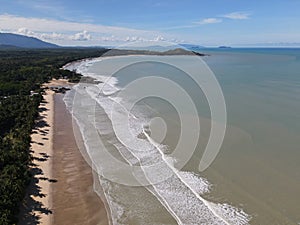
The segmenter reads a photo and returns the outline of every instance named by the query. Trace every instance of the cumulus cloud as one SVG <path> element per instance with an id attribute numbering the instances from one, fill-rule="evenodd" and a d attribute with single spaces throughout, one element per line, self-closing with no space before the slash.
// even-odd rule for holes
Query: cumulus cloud
<path id="1" fill-rule="evenodd" d="M 45 40 L 68 40 L 66 39 L 72 40 L 74 36 L 76 36 L 76 34 L 74 35 L 68 35 L 60 33 L 58 33 L 54 32 L 50 33 L 34 32 L 26 28 L 20 28 L 16 31 L 12 31 L 12 33 L 20 34 L 23 35 L 27 36 L 34 37 Z"/>
<path id="2" fill-rule="evenodd" d="M 70 22 L 51 19 L 33 18 L 22 17 L 8 14 L 2 14 L 0 17 L 0 27 L 4 30 L 17 30 L 24 27 L 35 32 L 45 32 L 43 33 L 52 32 L 62 33 L 67 32 L 73 32 L 82 33 L 82 31 L 88 30 L 89 32 L 96 33 L 108 34 L 118 36 L 126 36 L 130 34 L 138 36 L 153 35 L 159 33 L 155 31 L 140 30 L 122 27 L 110 26 L 86 23 Z"/>
<path id="3" fill-rule="evenodd" d="M 128 36 L 124 38 L 125 37 L 116 37 L 113 35 L 109 36 L 102 36 L 99 38 L 103 41 L 108 42 L 133 42 L 140 41 L 138 42 L 145 41 L 150 41 L 149 39 L 137 36 Z"/>
<path id="4" fill-rule="evenodd" d="M 119 44 L 127 42 L 142 41 L 156 41 L 167 40 L 167 38 L 163 37 L 162 33 L 158 31 L 145 30 L 133 29 L 124 27 L 108 26 L 97 24 L 73 22 L 52 19 L 30 18 L 6 14 L 2 14 L 0 17 L 0 26 L 2 31 L 21 34 L 38 38 L 60 45 L 84 45 L 82 46 L 91 45 L 101 45 L 105 43 L 109 45 Z"/>
<path id="5" fill-rule="evenodd" d="M 113 35 L 109 36 L 103 36 L 99 37 L 99 39 L 105 42 L 118 42 L 122 40 L 118 38 L 117 38 Z"/>
<path id="6" fill-rule="evenodd" d="M 127 36 L 125 40 L 127 42 L 129 42 L 142 41 L 147 40 L 143 38 L 138 36 Z"/>
<path id="7" fill-rule="evenodd" d="M 251 14 L 252 13 L 246 12 L 231 12 L 233 13 L 226 14 L 222 16 L 222 17 L 230 19 L 238 20 L 242 20 L 249 19 Z"/>
<path id="8" fill-rule="evenodd" d="M 62 40 L 67 39 L 66 35 L 59 33 L 54 32 L 52 33 L 43 33 L 39 35 L 41 39 L 50 40 Z"/>
<path id="9" fill-rule="evenodd" d="M 19 28 L 16 33 L 23 35 L 30 36 L 35 36 L 35 33 L 32 31 L 24 27 L 20 28 Z"/>
<path id="10" fill-rule="evenodd" d="M 154 41 L 164 41 L 166 39 L 160 35 L 156 37 L 155 36 Z"/>
<path id="11" fill-rule="evenodd" d="M 214 18 L 208 18 L 204 19 L 196 23 L 201 25 L 210 24 L 221 23 L 222 21 L 222 19 Z"/>
<path id="12" fill-rule="evenodd" d="M 91 40 L 91 36 L 85 29 L 84 31 L 77 33 L 76 34 L 72 36 L 72 40 L 79 41 L 86 41 Z"/>
<path id="13" fill-rule="evenodd" d="M 157 42 L 164 41 L 167 39 L 165 38 L 161 35 L 159 35 L 153 38 L 146 38 L 135 36 L 127 36 L 125 39 L 126 42 L 134 42 L 136 41 L 141 42 L 145 41 L 146 42 L 150 41 L 153 42 Z M 176 40 L 176 42 L 178 42 L 177 39 L 171 39 L 170 41 L 175 42 L 174 40 Z"/>

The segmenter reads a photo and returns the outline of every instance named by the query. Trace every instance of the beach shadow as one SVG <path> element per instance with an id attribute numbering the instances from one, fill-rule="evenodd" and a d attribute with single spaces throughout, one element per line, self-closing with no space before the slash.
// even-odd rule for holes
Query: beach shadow
<path id="1" fill-rule="evenodd" d="M 18 217 L 19 220 L 18 225 L 34 225 L 41 224 L 41 214 L 49 215 L 53 213 L 51 209 L 47 208 L 40 200 L 48 196 L 44 193 L 43 193 L 39 182 L 43 182 L 47 181 L 51 183 L 57 182 L 57 180 L 45 177 L 44 173 L 42 169 L 38 167 L 37 162 L 43 162 L 49 160 L 50 156 L 46 152 L 39 153 L 38 157 L 33 157 L 33 149 L 30 150 L 31 154 L 32 161 L 30 164 L 31 167 L 30 172 L 32 176 L 30 183 L 27 188 L 23 202 L 21 203 L 19 216 Z M 32 134 L 38 134 L 44 136 L 48 135 L 49 131 L 48 127 L 50 127 L 42 113 L 49 110 L 45 106 L 45 101 L 39 106 L 39 115 L 36 122 Z M 31 142 L 40 146 L 44 146 L 43 141 L 39 142 L 33 141 Z M 43 140 L 49 140 L 49 137 L 43 137 Z"/>
<path id="2" fill-rule="evenodd" d="M 59 181 L 56 179 L 50 179 L 46 177 L 41 177 L 39 178 L 40 180 L 49 181 L 51 183 L 55 183 Z"/>
<path id="3" fill-rule="evenodd" d="M 34 130 L 37 130 L 41 128 L 50 127 L 46 120 L 45 119 L 47 115 L 47 113 L 45 112 L 49 111 L 45 106 L 44 108 L 42 102 L 38 110 L 39 111 L 39 115 L 36 121 L 34 128 Z"/>
<path id="4" fill-rule="evenodd" d="M 38 110 L 39 114 L 40 113 L 47 111 L 50 111 L 45 107 L 40 107 Z"/>
<path id="5" fill-rule="evenodd" d="M 50 156 L 46 153 L 38 153 L 43 156 L 43 157 L 48 159 Z"/>
<path id="6" fill-rule="evenodd" d="M 44 130 L 39 129 L 39 132 L 43 134 L 48 134 L 49 132 L 50 131 Z"/>
<path id="7" fill-rule="evenodd" d="M 40 115 L 38 119 L 40 120 L 45 119 L 47 115 Z"/>
<path id="8" fill-rule="evenodd" d="M 48 161 L 46 160 L 48 159 L 44 158 L 33 157 L 35 161 L 36 160 L 40 162 L 41 162 Z"/>
<path id="9" fill-rule="evenodd" d="M 41 192 L 41 187 L 38 185 L 40 180 L 47 180 L 50 182 L 54 182 L 50 179 L 45 177 L 38 177 L 39 175 L 43 175 L 43 171 L 36 167 L 31 169 L 32 177 L 33 177 L 27 189 L 25 197 L 22 203 L 20 212 L 19 216 L 19 220 L 18 224 L 21 225 L 34 225 L 41 224 L 40 220 L 41 218 L 37 214 L 37 213 L 42 214 L 49 215 L 53 213 L 52 210 L 44 206 L 42 202 L 39 201 L 34 199 L 36 197 L 43 198 L 47 195 Z M 58 181 L 53 180 L 56 182 Z"/>
<path id="10" fill-rule="evenodd" d="M 42 120 L 40 120 L 36 123 L 35 128 L 38 128 L 49 127 L 49 125 L 46 121 Z"/>
<path id="11" fill-rule="evenodd" d="M 45 104 L 48 103 L 45 99 L 44 99 L 42 100 L 40 105 L 43 106 L 47 105 Z"/>
<path id="12" fill-rule="evenodd" d="M 33 157 L 33 159 L 38 161 L 41 162 L 47 161 L 50 157 L 48 154 L 44 153 L 38 153 L 42 156 L 40 157 Z M 38 173 L 37 175 L 39 175 Z"/>

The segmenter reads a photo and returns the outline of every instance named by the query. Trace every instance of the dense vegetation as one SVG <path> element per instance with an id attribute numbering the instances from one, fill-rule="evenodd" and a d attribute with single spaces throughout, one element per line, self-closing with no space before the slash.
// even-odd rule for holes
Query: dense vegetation
<path id="1" fill-rule="evenodd" d="M 17 223 L 17 217 L 19 205 L 24 196 L 25 189 L 31 178 L 30 168 L 31 158 L 29 149 L 31 141 L 30 135 L 35 124 L 34 122 L 38 115 L 38 107 L 43 98 L 42 93 L 41 84 L 48 81 L 53 78 L 67 77 L 70 81 L 77 81 L 81 76 L 71 71 L 64 71 L 60 69 L 65 64 L 72 61 L 90 57 L 96 57 L 101 55 L 107 50 L 101 49 L 66 49 L 44 50 L 26 50 L 22 50 L 0 51 L 0 225 L 8 225 Z M 35 91 L 36 95 L 31 95 L 31 91 Z"/>

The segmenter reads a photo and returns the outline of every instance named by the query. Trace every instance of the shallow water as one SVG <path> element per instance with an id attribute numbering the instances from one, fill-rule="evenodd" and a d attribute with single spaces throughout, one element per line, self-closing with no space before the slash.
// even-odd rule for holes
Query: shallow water
<path id="1" fill-rule="evenodd" d="M 223 199 L 228 199 L 236 204 L 244 204 L 243 208 L 253 216 L 250 224 L 297 224 L 300 220 L 300 208 L 299 204 L 300 188 L 300 153 L 299 148 L 300 126 L 299 118 L 300 106 L 299 86 L 300 82 L 300 50 L 290 49 L 272 49 L 250 50 L 244 49 L 239 51 L 212 51 L 213 56 L 206 59 L 210 67 L 215 73 L 222 86 L 226 101 L 228 113 L 228 120 L 229 124 L 239 129 L 240 136 L 228 132 L 221 152 L 211 168 L 206 173 L 213 183 L 217 186 L 212 194 Z"/>
<path id="2" fill-rule="evenodd" d="M 297 224 L 300 220 L 299 208 L 300 184 L 299 147 L 300 127 L 299 118 L 300 114 L 299 93 L 300 50 L 271 49 L 259 50 L 252 49 L 228 50 L 208 50 L 207 51 L 211 56 L 203 58 L 215 74 L 222 88 L 226 102 L 228 117 L 228 127 L 221 150 L 212 165 L 203 173 L 198 172 L 199 161 L 207 142 L 210 130 L 210 111 L 205 97 L 201 91 L 182 71 L 160 64 L 147 62 L 123 69 L 115 74 L 109 81 L 110 86 L 93 85 L 79 88 L 87 98 L 84 102 L 83 112 L 73 114 L 83 132 L 89 154 L 99 154 L 95 136 L 91 130 L 96 126 L 107 150 L 116 158 L 130 165 L 150 165 L 161 161 L 159 173 L 152 169 L 143 171 L 147 181 L 154 181 L 163 173 L 170 174 L 169 178 L 157 184 L 144 187 L 131 187 L 100 178 L 114 217 L 114 224 L 247 224 L 250 218 L 250 224 Z M 136 138 L 132 140 L 132 149 L 128 149 L 118 139 L 112 127 L 112 120 L 115 125 L 122 124 L 122 108 L 113 108 L 117 104 L 131 101 L 135 93 L 128 92 L 127 98 L 119 99 L 114 94 L 139 77 L 146 77 L 152 75 L 164 77 L 178 83 L 190 95 L 196 106 L 201 126 L 200 141 L 192 157 L 182 170 L 187 172 L 180 172 L 175 169 L 176 161 L 162 158 L 161 151 L 168 155 L 173 151 L 177 144 L 181 129 L 178 114 L 172 105 L 161 99 L 155 98 L 148 98 L 141 101 L 131 110 L 130 128 Z M 87 66 L 81 66 L 80 71 L 101 80 L 105 80 L 116 64 L 122 65 L 127 56 L 95 62 Z M 147 132 L 140 136 L 151 123 L 149 118 L 160 117 L 164 119 L 167 131 L 161 145 L 153 147 L 147 138 Z M 111 163 L 102 162 L 99 166 L 100 173 L 118 173 Z M 160 137 L 155 135 L 153 126 L 150 134 L 157 142 Z M 75 106 L 66 96 L 65 100 L 70 109 Z M 188 110 L 182 116 L 189 119 L 193 117 Z M 177 57 L 173 60 L 189 61 L 187 57 Z M 158 122 L 158 131 L 166 128 Z M 185 109 L 187 102 L 178 102 Z M 118 114 L 113 117 L 112 110 Z"/>

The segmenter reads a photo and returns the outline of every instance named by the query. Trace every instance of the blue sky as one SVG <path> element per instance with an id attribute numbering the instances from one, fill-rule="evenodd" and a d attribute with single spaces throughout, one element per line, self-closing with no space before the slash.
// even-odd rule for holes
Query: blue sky
<path id="1" fill-rule="evenodd" d="M 293 43 L 300 43 L 300 0 L 294 0 L 209 0 L 187 0 L 183 1 L 169 0 L 108 0 L 86 1 L 67 0 L 63 1 L 53 0 L 49 1 L 43 0 L 0 0 L 0 31 L 18 33 L 37 37 L 47 41 L 63 45 L 116 45 L 137 40 L 144 41 L 152 41 L 163 40 L 180 43 L 190 43 L 208 46 L 229 45 L 235 46 Z"/>

